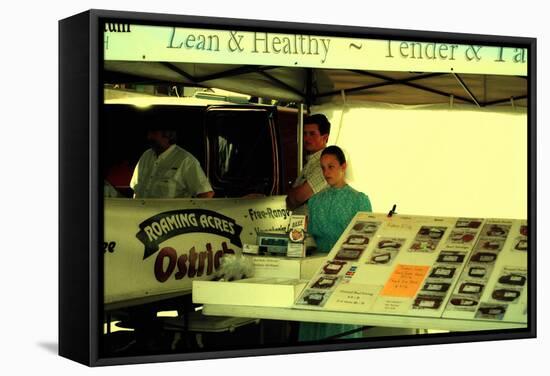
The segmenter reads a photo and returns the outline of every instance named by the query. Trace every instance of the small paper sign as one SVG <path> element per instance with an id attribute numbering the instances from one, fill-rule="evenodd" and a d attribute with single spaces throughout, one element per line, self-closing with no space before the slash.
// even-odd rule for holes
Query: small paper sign
<path id="1" fill-rule="evenodd" d="M 407 265 L 399 264 L 395 269 L 385 285 L 380 295 L 384 296 L 403 297 L 414 297 L 421 285 L 429 269 L 429 266 Z"/>

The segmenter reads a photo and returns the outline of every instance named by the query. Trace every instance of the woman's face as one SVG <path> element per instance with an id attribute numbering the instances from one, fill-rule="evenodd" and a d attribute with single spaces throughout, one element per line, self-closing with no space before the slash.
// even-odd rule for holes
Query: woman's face
<path id="1" fill-rule="evenodd" d="M 331 187 L 344 185 L 344 183 L 346 164 L 340 164 L 338 160 L 335 155 L 330 154 L 326 154 L 321 157 L 321 165 L 322 171 L 326 181 Z"/>

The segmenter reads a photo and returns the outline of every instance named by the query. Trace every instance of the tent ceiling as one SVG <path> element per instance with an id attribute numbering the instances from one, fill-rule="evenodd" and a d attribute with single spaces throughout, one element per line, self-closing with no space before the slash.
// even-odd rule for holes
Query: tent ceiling
<path id="1" fill-rule="evenodd" d="M 344 89 L 347 99 L 411 105 L 442 103 L 449 103 L 451 94 L 455 103 L 477 103 L 481 106 L 492 105 L 509 106 L 513 100 L 515 106 L 527 107 L 527 81 L 526 77 L 510 76 L 462 74 L 372 71 L 329 69 L 315 69 L 243 65 L 145 62 L 105 61 L 105 83 L 175 83 L 224 89 L 260 97 L 315 104 L 330 102 L 340 98 Z M 307 90 L 310 82 L 311 90 Z"/>

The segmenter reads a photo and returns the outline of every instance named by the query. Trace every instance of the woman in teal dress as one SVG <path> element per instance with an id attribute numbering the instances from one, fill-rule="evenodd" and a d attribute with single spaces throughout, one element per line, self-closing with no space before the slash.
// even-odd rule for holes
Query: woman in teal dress
<path id="1" fill-rule="evenodd" d="M 350 222 L 358 211 L 371 212 L 371 204 L 367 195 L 352 188 L 345 181 L 346 160 L 343 152 L 338 146 L 329 146 L 321 153 L 321 165 L 323 174 L 330 187 L 310 198 L 308 202 L 309 218 L 308 231 L 315 239 L 318 252 L 329 253 Z M 331 324 L 300 322 L 299 341 L 312 341 L 325 339 L 360 327 L 355 325 L 341 324 Z M 363 332 L 359 331 L 341 338 L 361 338 Z"/>

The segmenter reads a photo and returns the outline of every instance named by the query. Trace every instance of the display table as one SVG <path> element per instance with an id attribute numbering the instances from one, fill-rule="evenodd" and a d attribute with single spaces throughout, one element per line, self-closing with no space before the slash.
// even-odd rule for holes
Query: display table
<path id="1" fill-rule="evenodd" d="M 382 213 L 358 212 L 327 255 L 309 280 L 252 279 L 235 282 L 193 282 L 193 303 L 204 305 L 204 315 L 227 316 L 292 321 L 351 324 L 364 326 L 455 331 L 470 331 L 527 328 L 528 313 L 527 221 L 519 219 L 435 217 L 402 215 L 389 217 Z"/>
<path id="2" fill-rule="evenodd" d="M 246 318 L 281 320 L 332 323 L 341 323 L 368 326 L 376 326 L 402 328 L 425 329 L 456 331 L 469 331 L 526 328 L 526 324 L 520 323 L 500 322 L 480 320 L 468 320 L 390 315 L 355 313 L 305 310 L 293 308 L 260 307 L 248 306 L 205 304 L 202 311 L 204 315 L 219 316 L 248 317 Z"/>

